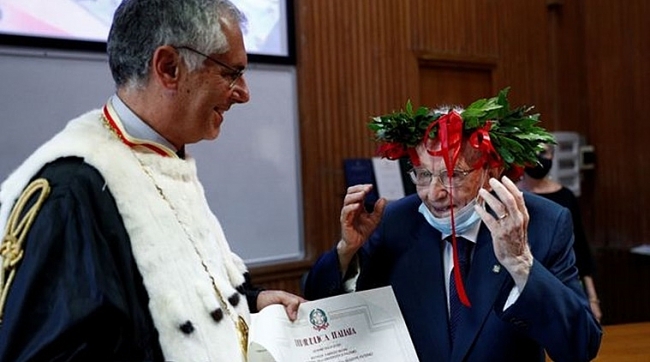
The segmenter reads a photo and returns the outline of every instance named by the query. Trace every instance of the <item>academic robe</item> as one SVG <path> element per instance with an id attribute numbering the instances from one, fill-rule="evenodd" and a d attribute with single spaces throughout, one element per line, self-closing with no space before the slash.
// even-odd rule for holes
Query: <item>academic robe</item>
<path id="1" fill-rule="evenodd" d="M 0 362 L 42 361 L 159 361 L 190 362 L 235 361 L 241 356 L 236 331 L 214 294 L 214 282 L 224 291 L 227 306 L 247 319 L 249 311 L 254 313 L 259 290 L 251 286 L 243 263 L 228 249 L 217 221 L 208 209 L 192 162 L 165 159 L 153 154 L 144 155 L 136 154 L 111 134 L 102 123 L 99 111 L 94 111 L 70 122 L 67 128 L 38 150 L 2 185 L 0 215 L 3 227 L 16 195 L 33 178 L 42 177 L 48 180 L 51 190 L 36 218 L 24 243 L 25 251 L 10 289 L 0 330 Z M 175 220 L 193 220 L 196 231 L 190 244 Z M 179 216 L 160 197 L 160 191 L 179 190 L 169 203 L 178 208 Z M 210 282 L 205 274 L 205 267 L 211 268 L 216 281 Z M 196 254 L 206 250 L 206 257 L 201 260 Z M 150 176 L 139 169 L 143 165 L 149 170 Z M 161 185 L 155 188 L 152 177 Z"/>
<path id="2" fill-rule="evenodd" d="M 360 271 L 355 290 L 363 290 L 391 285 L 421 361 L 497 361 L 502 362 L 545 361 L 544 348 L 554 361 L 578 362 L 593 359 L 599 348 L 602 332 L 591 312 L 579 280 L 572 248 L 573 241 L 571 219 L 568 210 L 537 196 L 526 194 L 525 199 L 530 217 L 528 236 L 534 261 L 527 284 L 515 303 L 504 311 L 504 304 L 515 283 L 504 267 L 500 266 L 494 254 L 491 235 L 485 225 L 481 225 L 469 273 L 465 280 L 465 287 L 472 307 L 463 309 L 463 323 L 457 327 L 457 339 L 452 349 L 449 338 L 447 296 L 443 270 L 443 243 L 440 232 L 431 227 L 417 210 L 422 201 L 415 194 L 389 204 L 377 230 L 358 252 Z M 309 272 L 305 285 L 305 297 L 311 300 L 344 293 L 338 258 L 335 248 L 321 256 Z"/>
<path id="3" fill-rule="evenodd" d="M 104 181 L 97 171 L 78 158 L 64 158 L 46 166 L 37 176 L 47 178 L 52 189 L 25 241 L 24 258 L 18 266 L 17 276 L 12 285 L 4 313 L 5 317 L 0 329 L 0 361 L 163 361 L 162 352 L 157 341 L 158 335 L 147 308 L 148 296 L 132 255 L 128 236 L 110 192 L 103 189 Z"/>

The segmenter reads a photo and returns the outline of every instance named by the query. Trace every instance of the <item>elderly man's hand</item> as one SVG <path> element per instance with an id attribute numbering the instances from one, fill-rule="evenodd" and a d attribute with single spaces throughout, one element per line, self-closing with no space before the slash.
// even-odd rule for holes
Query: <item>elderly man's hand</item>
<path id="1" fill-rule="evenodd" d="M 496 257 L 511 275 L 520 291 L 525 287 L 533 262 L 533 257 L 528 244 L 527 231 L 529 216 L 523 198 L 523 194 L 511 180 L 504 176 L 500 182 L 493 178 L 488 181 L 495 193 L 496 197 L 485 189 L 480 189 L 479 194 L 495 213 L 494 217 L 481 206 L 474 207 L 490 231 L 493 239 L 493 246 Z"/>
<path id="2" fill-rule="evenodd" d="M 380 221 L 387 202 L 385 199 L 381 198 L 376 202 L 372 213 L 368 213 L 364 207 L 364 200 L 373 187 L 370 183 L 369 184 L 355 185 L 348 188 L 341 211 L 340 220 L 342 237 L 337 246 L 341 270 L 344 275 L 350 262 L 357 251 L 369 237 L 377 227 Z"/>

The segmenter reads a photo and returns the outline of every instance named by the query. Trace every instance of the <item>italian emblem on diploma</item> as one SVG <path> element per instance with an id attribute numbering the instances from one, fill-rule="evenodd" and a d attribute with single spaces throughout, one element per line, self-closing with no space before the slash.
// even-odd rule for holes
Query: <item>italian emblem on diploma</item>
<path id="1" fill-rule="evenodd" d="M 287 317 L 282 305 L 273 305 L 265 308 L 259 313 L 253 315 L 250 329 L 248 354 L 249 362 L 297 362 L 402 361 L 406 362 L 419 361 L 412 343 L 391 286 L 351 293 L 302 303 L 299 308 L 297 320 L 292 323 Z"/>

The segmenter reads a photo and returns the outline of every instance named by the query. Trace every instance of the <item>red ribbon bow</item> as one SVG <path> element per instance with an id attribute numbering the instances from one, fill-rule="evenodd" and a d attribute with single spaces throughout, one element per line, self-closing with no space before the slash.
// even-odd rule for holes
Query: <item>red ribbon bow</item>
<path id="1" fill-rule="evenodd" d="M 392 142 L 388 142 L 380 145 L 377 150 L 377 154 L 390 160 L 396 160 L 407 154 L 406 153 L 406 147 L 400 143 Z"/>
<path id="2" fill-rule="evenodd" d="M 474 168 L 481 168 L 487 163 L 490 168 L 501 166 L 501 157 L 495 149 L 490 138 L 489 131 L 492 125 L 492 122 L 488 122 L 481 128 L 479 128 L 470 135 L 469 142 L 472 147 L 480 151 L 482 155 L 481 157 L 474 166 Z"/>

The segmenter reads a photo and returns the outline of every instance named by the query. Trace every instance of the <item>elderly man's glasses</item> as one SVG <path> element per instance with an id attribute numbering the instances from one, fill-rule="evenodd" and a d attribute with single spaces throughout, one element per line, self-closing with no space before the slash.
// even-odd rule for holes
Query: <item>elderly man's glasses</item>
<path id="1" fill-rule="evenodd" d="M 179 46 L 175 49 L 184 49 L 193 52 L 202 56 L 227 69 L 230 73 L 227 74 L 227 76 L 231 81 L 228 88 L 233 88 L 236 83 L 243 75 L 246 68 L 238 69 L 210 56 L 199 51 L 193 48 L 186 46 Z"/>
<path id="2" fill-rule="evenodd" d="M 460 186 L 465 181 L 467 176 L 476 169 L 466 170 L 455 169 L 450 176 L 446 169 L 435 174 L 424 168 L 412 168 L 408 173 L 413 183 L 418 186 L 424 187 L 429 186 L 434 178 L 445 188 L 456 187 Z"/>

